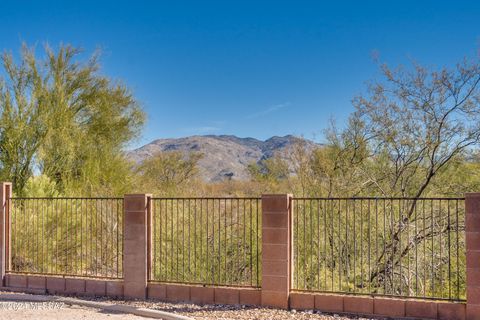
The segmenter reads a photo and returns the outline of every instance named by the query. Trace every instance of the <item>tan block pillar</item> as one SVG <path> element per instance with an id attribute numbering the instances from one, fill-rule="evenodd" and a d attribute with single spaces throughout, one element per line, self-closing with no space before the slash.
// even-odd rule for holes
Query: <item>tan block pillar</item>
<path id="1" fill-rule="evenodd" d="M 466 254 L 467 276 L 466 283 L 467 293 L 466 320 L 475 320 L 480 319 L 480 193 L 467 193 L 465 202 L 466 210 L 466 220 L 465 224 L 466 232 Z"/>
<path id="2" fill-rule="evenodd" d="M 9 200 L 12 195 L 12 184 L 8 182 L 4 182 L 0 184 L 0 285 L 5 286 L 5 272 L 9 269 L 10 261 L 10 219 Z"/>
<path id="3" fill-rule="evenodd" d="M 262 198 L 262 295 L 262 305 L 272 307 L 285 308 L 289 308 L 289 295 L 291 283 L 291 274 L 290 265 L 291 249 L 290 245 L 291 233 L 291 212 L 290 208 L 292 195 L 282 194 L 284 195 L 263 195 Z"/>
<path id="4" fill-rule="evenodd" d="M 151 213 L 149 206 L 151 195 L 147 194 L 130 194 L 124 196 L 124 289 L 124 296 L 127 298 L 136 298 L 145 299 L 147 296 L 147 291 L 148 271 L 149 265 L 148 261 L 149 255 L 147 251 L 148 245 L 148 224 L 151 220 L 149 216 Z"/>

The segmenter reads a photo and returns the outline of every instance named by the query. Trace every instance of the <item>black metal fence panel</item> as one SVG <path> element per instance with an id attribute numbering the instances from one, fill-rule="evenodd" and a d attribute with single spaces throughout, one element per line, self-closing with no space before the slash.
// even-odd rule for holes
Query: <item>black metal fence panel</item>
<path id="1" fill-rule="evenodd" d="M 465 300 L 466 267 L 465 238 L 465 219 L 464 198 L 294 198 L 292 202 L 293 216 L 293 288 L 297 290 L 378 295 L 453 300 Z"/>
<path id="2" fill-rule="evenodd" d="M 186 283 L 196 284 L 259 287 L 261 274 L 261 198 L 152 198 L 153 229 L 152 234 L 152 265 L 150 279 L 154 281 Z"/>
<path id="3" fill-rule="evenodd" d="M 79 276 L 109 278 L 123 278 L 123 198 L 12 198 L 9 200 L 11 227 L 11 255 L 10 272 L 37 274 Z"/>

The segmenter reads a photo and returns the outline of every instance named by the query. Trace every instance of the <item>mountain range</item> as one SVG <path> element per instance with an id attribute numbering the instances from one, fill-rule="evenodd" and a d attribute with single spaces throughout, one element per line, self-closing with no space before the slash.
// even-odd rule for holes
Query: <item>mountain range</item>
<path id="1" fill-rule="evenodd" d="M 257 163 L 278 154 L 283 155 L 297 142 L 304 140 L 308 146 L 313 146 L 317 144 L 312 141 L 290 135 L 282 136 L 275 136 L 263 141 L 253 138 L 242 138 L 231 135 L 204 135 L 202 136 L 190 136 L 181 138 L 159 139 L 153 141 L 128 153 L 129 157 L 138 163 L 160 152 L 170 152 L 175 151 L 187 154 L 191 152 L 196 152 L 204 155 L 198 164 L 201 177 L 208 182 L 218 182 L 231 179 L 238 180 L 247 180 L 249 176 L 247 168 L 250 163 Z"/>

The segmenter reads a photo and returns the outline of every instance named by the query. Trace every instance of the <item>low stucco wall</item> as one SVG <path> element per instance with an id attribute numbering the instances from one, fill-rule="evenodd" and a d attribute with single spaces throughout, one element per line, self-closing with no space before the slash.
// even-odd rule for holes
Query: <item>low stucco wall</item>
<path id="1" fill-rule="evenodd" d="M 290 308 L 296 309 L 317 310 L 324 312 L 352 314 L 370 316 L 380 316 L 396 318 L 425 319 L 466 320 L 466 304 L 459 302 L 448 302 L 424 300 L 394 298 L 329 294 L 294 292 L 290 292 Z"/>

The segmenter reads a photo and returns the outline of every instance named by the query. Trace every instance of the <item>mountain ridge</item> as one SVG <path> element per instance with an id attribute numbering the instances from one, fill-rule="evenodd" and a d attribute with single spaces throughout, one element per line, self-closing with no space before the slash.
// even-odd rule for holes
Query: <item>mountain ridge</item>
<path id="1" fill-rule="evenodd" d="M 238 180 L 246 180 L 249 178 L 248 169 L 248 165 L 252 163 L 257 163 L 265 159 L 272 157 L 277 154 L 284 155 L 294 144 L 303 140 L 309 146 L 316 146 L 320 145 L 310 140 L 291 135 L 281 136 L 273 136 L 265 140 L 261 140 L 250 137 L 243 138 L 232 135 L 195 135 L 178 138 L 173 138 L 157 139 L 143 146 L 128 152 L 128 156 L 136 162 L 140 162 L 147 158 L 151 157 L 160 152 L 168 152 L 177 151 L 186 154 L 193 152 L 198 152 L 204 154 L 198 164 L 201 177 L 208 182 L 218 182 L 231 179 Z"/>

